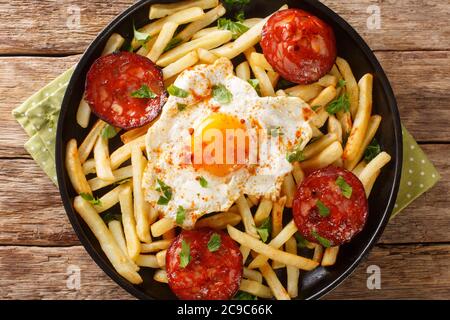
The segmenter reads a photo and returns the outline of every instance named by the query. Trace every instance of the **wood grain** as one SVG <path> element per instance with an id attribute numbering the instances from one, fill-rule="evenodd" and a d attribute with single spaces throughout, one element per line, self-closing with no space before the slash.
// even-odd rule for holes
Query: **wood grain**
<path id="1" fill-rule="evenodd" d="M 0 0 L 0 7 L 2 19 L 2 28 L 0 28 L 0 54 L 70 54 L 81 53 L 104 27 L 117 15 L 135 2 L 131 0 L 115 0 L 112 6 L 108 1 L 96 0 L 92 1 L 76 0 L 34 0 L 30 1 L 20 0 L 11 1 L 5 0 Z M 362 0 L 358 1 L 346 0 L 325 0 L 324 3 L 339 14 L 353 26 L 366 40 L 373 50 L 446 50 L 450 48 L 450 27 L 447 22 L 450 15 L 450 10 L 446 1 L 434 0 L 410 0 L 384 1 Z M 372 14 L 370 5 L 376 5 L 380 7 L 381 21 L 381 29 L 369 30 L 367 20 Z M 72 18 L 78 9 L 80 13 L 80 28 L 73 28 Z"/>
<path id="2" fill-rule="evenodd" d="M 0 252 L 0 299 L 129 299 L 133 298 L 110 279 L 103 272 L 80 246 L 61 248 L 2 246 Z M 388 297 L 394 299 L 413 298 L 450 299 L 450 246 L 444 244 L 438 246 L 381 246 L 374 248 L 367 260 L 360 265 L 353 275 L 340 286 L 326 297 L 326 299 L 349 299 L 353 298 L 382 299 Z M 381 290 L 368 290 L 366 285 L 367 279 L 367 267 L 371 265 L 378 265 L 381 270 Z M 74 290 L 67 287 L 67 281 L 74 267 L 79 268 L 81 276 L 80 290 Z M 423 272 L 426 265 L 426 273 Z"/>
<path id="3" fill-rule="evenodd" d="M 0 244 L 19 245 L 64 246 L 78 244 L 78 241 L 69 223 L 59 197 L 58 191 L 37 165 L 30 159 L 18 159 L 14 160 L 0 159 L 0 184 L 2 188 L 0 207 Z M 427 243 L 450 242 L 450 221 L 448 213 L 449 202 L 448 195 L 450 188 L 450 167 L 446 155 L 450 154 L 450 145 L 424 145 L 424 150 L 437 167 L 442 176 L 442 180 L 434 188 L 419 199 L 389 223 L 381 239 L 381 243 Z M 20 195 L 26 193 L 26 197 Z"/>

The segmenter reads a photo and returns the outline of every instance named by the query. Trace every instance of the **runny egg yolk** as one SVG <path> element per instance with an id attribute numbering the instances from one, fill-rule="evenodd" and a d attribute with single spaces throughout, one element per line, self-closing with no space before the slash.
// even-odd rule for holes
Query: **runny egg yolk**
<path id="1" fill-rule="evenodd" d="M 216 176 L 223 177 L 245 166 L 249 153 L 249 138 L 246 131 L 245 121 L 229 114 L 215 113 L 204 119 L 198 127 L 194 129 L 191 140 L 193 153 L 192 162 L 195 170 L 204 170 Z"/>

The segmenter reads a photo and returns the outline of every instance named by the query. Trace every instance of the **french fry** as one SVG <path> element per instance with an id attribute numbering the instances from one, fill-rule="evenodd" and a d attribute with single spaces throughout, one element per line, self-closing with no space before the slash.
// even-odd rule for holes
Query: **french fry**
<path id="1" fill-rule="evenodd" d="M 202 63 L 209 64 L 213 64 L 219 57 L 215 55 L 209 51 L 202 48 L 198 48 L 197 50 L 197 54 L 200 62 Z"/>
<path id="2" fill-rule="evenodd" d="M 324 251 L 324 248 L 320 245 L 316 245 L 314 249 L 314 252 L 312 260 L 317 262 L 319 263 L 321 262 Z"/>
<path id="3" fill-rule="evenodd" d="M 244 52 L 244 53 L 253 73 L 255 77 L 259 82 L 260 89 L 262 96 L 275 96 L 275 92 L 271 82 L 267 74 L 263 68 L 255 64 L 250 58 L 252 53 L 255 53 L 255 49 L 252 47 L 248 49 Z"/>
<path id="4" fill-rule="evenodd" d="M 318 80 L 317 83 L 323 87 L 333 86 L 336 87 L 338 80 L 338 78 L 332 75 L 328 74 Z"/>
<path id="5" fill-rule="evenodd" d="M 136 271 L 136 267 L 125 255 L 122 251 L 104 222 L 92 206 L 85 200 L 81 197 L 77 196 L 74 201 L 74 209 L 77 211 L 93 233 L 99 242 L 101 247 L 108 259 L 119 274 L 129 281 L 134 284 L 139 284 L 143 282 L 142 278 L 140 276 Z"/>
<path id="6" fill-rule="evenodd" d="M 85 161 L 82 166 L 84 175 L 94 174 L 96 171 L 95 167 L 96 167 L 95 163 L 95 159 L 89 159 Z"/>
<path id="7" fill-rule="evenodd" d="M 338 158 L 337 160 L 332 163 L 332 165 L 336 166 L 337 167 L 343 168 L 344 164 L 344 162 L 342 158 Z"/>
<path id="8" fill-rule="evenodd" d="M 274 72 L 274 71 L 273 67 L 269 64 L 265 57 L 262 53 L 252 52 L 251 52 L 248 59 L 250 63 L 260 67 L 267 71 L 271 71 Z"/>
<path id="9" fill-rule="evenodd" d="M 155 21 L 139 29 L 138 31 L 146 34 L 152 37 L 160 33 L 165 23 L 169 22 L 173 22 L 180 25 L 192 22 L 204 16 L 203 10 L 199 7 L 191 7 L 186 9 L 176 12 L 164 18 Z M 134 50 L 138 49 L 143 44 L 139 41 L 133 38 L 131 45 Z"/>
<path id="10" fill-rule="evenodd" d="M 122 215 L 122 219 L 127 247 L 129 257 L 134 261 L 138 258 L 141 249 L 141 245 L 136 231 L 136 224 L 133 211 L 132 196 L 131 186 L 126 186 L 128 187 L 123 188 L 119 194 L 119 199 Z"/>
<path id="11" fill-rule="evenodd" d="M 155 255 L 139 255 L 136 260 L 136 264 L 141 267 L 156 268 L 154 269 L 159 268 L 159 265 L 157 259 Z"/>
<path id="12" fill-rule="evenodd" d="M 255 258 L 249 266 L 250 269 L 260 268 L 269 258 L 287 265 L 291 265 L 300 269 L 309 271 L 315 268 L 318 264 L 311 260 L 300 256 L 296 256 L 277 249 L 281 247 L 297 230 L 295 225 L 292 221 L 282 230 L 278 236 L 273 239 L 268 245 L 259 240 L 247 234 L 242 232 L 231 226 L 227 227 L 230 237 L 234 239 L 235 241 L 248 247 L 252 250 L 260 254 L 257 258 Z"/>
<path id="13" fill-rule="evenodd" d="M 225 8 L 221 4 L 207 12 L 199 19 L 191 23 L 182 30 L 176 37 L 182 43 L 187 41 L 192 38 L 193 35 L 202 29 L 206 27 L 211 24 L 225 14 L 226 12 Z"/>
<path id="14" fill-rule="evenodd" d="M 336 261 L 337 256 L 339 251 L 339 246 L 335 246 L 335 247 L 326 248 L 322 259 L 321 265 L 325 267 L 334 265 Z"/>
<path id="15" fill-rule="evenodd" d="M 350 112 L 345 112 L 341 111 L 336 114 L 336 115 L 341 125 L 343 136 L 347 137 L 350 135 L 352 127 L 352 120 Z"/>
<path id="16" fill-rule="evenodd" d="M 131 155 L 131 150 L 134 144 L 138 145 L 141 149 L 141 150 L 145 150 L 145 135 L 142 136 L 138 138 L 137 138 L 129 143 L 124 145 L 117 149 L 110 155 L 111 165 L 112 169 L 114 170 L 118 168 L 121 164 L 130 159 Z"/>
<path id="17" fill-rule="evenodd" d="M 360 150 L 362 146 L 364 139 L 366 135 L 372 110 L 372 99 L 373 77 L 371 74 L 365 74 L 361 79 L 358 84 L 360 93 L 358 110 L 357 111 L 353 125 L 352 130 L 346 144 L 343 159 L 349 162 L 355 160 L 359 153 L 358 150 Z"/>
<path id="18" fill-rule="evenodd" d="M 113 220 L 108 223 L 108 227 L 112 235 L 122 251 L 128 257 L 128 253 L 125 239 L 121 222 L 116 220 Z"/>
<path id="19" fill-rule="evenodd" d="M 297 185 L 298 186 L 304 180 L 305 176 L 300 164 L 298 162 L 294 162 L 293 165 L 293 170 L 292 174 Z"/>
<path id="20" fill-rule="evenodd" d="M 153 278 L 155 281 L 163 283 L 168 283 L 167 274 L 166 270 L 160 269 L 159 269 L 155 271 Z"/>
<path id="21" fill-rule="evenodd" d="M 290 297 L 294 298 L 298 296 L 299 278 L 299 269 L 296 268 L 291 266 L 287 266 L 287 291 Z M 292 237 L 286 242 L 285 246 L 286 252 L 296 255 L 297 255 L 297 243 L 294 237 Z"/>
<path id="22" fill-rule="evenodd" d="M 304 171 L 308 171 L 323 168 L 331 164 L 337 160 L 342 156 L 343 152 L 342 145 L 337 141 L 335 141 L 325 149 L 317 155 L 305 161 L 300 163 L 301 166 Z"/>
<path id="23" fill-rule="evenodd" d="M 114 171 L 113 170 L 114 180 L 108 181 L 103 180 L 97 177 L 89 180 L 90 181 L 87 181 L 92 191 L 95 191 L 108 186 L 112 184 L 132 177 L 132 166 L 126 166 L 128 167 L 123 167 Z"/>
<path id="24" fill-rule="evenodd" d="M 82 165 L 87 159 L 93 148 L 98 137 L 99 136 L 106 125 L 105 121 L 99 120 L 98 120 L 93 127 L 80 146 L 78 150 L 80 161 Z"/>
<path id="25" fill-rule="evenodd" d="M 141 253 L 150 253 L 159 252 L 159 251 L 168 249 L 171 244 L 173 240 L 160 240 L 149 243 L 145 243 L 141 244 Z"/>
<path id="26" fill-rule="evenodd" d="M 286 196 L 279 198 L 275 203 L 274 201 L 272 212 L 272 238 L 274 238 L 281 232 L 282 228 L 283 213 L 287 198 Z"/>
<path id="27" fill-rule="evenodd" d="M 98 177 L 103 180 L 108 181 L 114 181 L 115 177 L 114 176 L 111 168 L 111 164 L 109 154 L 108 138 L 103 136 L 100 134 L 95 144 L 94 149 L 94 155 L 96 171 Z"/>
<path id="28" fill-rule="evenodd" d="M 139 55 L 146 57 L 152 49 L 155 43 L 158 38 L 156 34 L 155 36 L 151 37 L 148 41 L 143 44 L 136 53 Z"/>
<path id="29" fill-rule="evenodd" d="M 162 55 L 156 63 L 158 66 L 165 67 L 179 59 L 188 53 L 199 48 L 203 48 L 207 50 L 214 48 L 222 44 L 227 42 L 231 39 L 232 35 L 231 31 L 225 30 L 219 30 L 207 36 L 188 42 L 182 44 L 167 52 Z"/>
<path id="30" fill-rule="evenodd" d="M 282 185 L 282 189 L 283 193 L 286 197 L 286 207 L 288 208 L 292 208 L 292 205 L 294 198 L 296 190 L 296 184 L 293 175 L 289 172 L 285 177 Z"/>
<path id="31" fill-rule="evenodd" d="M 346 83 L 345 87 L 349 98 L 350 106 L 350 110 L 353 120 L 355 118 L 358 108 L 359 93 L 359 89 L 356 81 L 350 66 L 347 61 L 342 58 L 338 57 L 336 60 L 336 64 L 340 72 Z"/>
<path id="32" fill-rule="evenodd" d="M 333 133 L 328 133 L 309 145 L 304 148 L 303 152 L 303 156 L 304 154 L 305 159 L 309 159 L 315 156 L 321 152 L 334 142 L 337 141 L 337 136 Z"/>
<path id="33" fill-rule="evenodd" d="M 361 159 L 363 156 L 365 151 L 375 136 L 382 119 L 380 115 L 374 115 L 370 118 L 366 133 L 361 146 L 357 151 L 355 156 L 353 160 L 350 161 L 346 160 L 344 161 L 344 165 L 347 170 L 353 170 L 354 168 Z"/>
<path id="34" fill-rule="evenodd" d="M 335 77 L 336 77 L 337 81 L 342 80 L 340 79 L 344 79 L 343 78 L 336 64 L 335 63 L 329 73 L 331 75 Z"/>
<path id="35" fill-rule="evenodd" d="M 375 174 L 372 176 L 371 177 L 365 186 L 364 186 L 367 199 L 369 197 L 373 187 L 377 179 L 381 172 L 381 170 L 377 170 Z"/>
<path id="36" fill-rule="evenodd" d="M 248 62 L 246 61 L 245 61 L 241 63 L 236 67 L 236 76 L 243 80 L 247 81 L 249 80 L 251 76 L 250 71 L 250 67 Z"/>
<path id="37" fill-rule="evenodd" d="M 77 110 L 76 119 L 77 123 L 83 128 L 85 129 L 88 127 L 90 119 L 91 111 L 90 107 L 86 100 L 84 94 Z"/>
<path id="38" fill-rule="evenodd" d="M 100 204 L 98 205 L 94 205 L 94 207 L 98 213 L 102 213 L 108 210 L 114 206 L 118 203 L 119 203 L 119 194 L 123 189 L 123 188 L 128 186 L 131 184 L 127 183 L 126 183 L 118 186 L 107 193 L 100 198 Z"/>
<path id="39" fill-rule="evenodd" d="M 315 109 L 317 115 L 312 119 L 311 123 L 318 128 L 321 128 L 325 123 L 328 118 L 329 114 L 326 110 L 326 106 L 336 97 L 336 88 L 333 86 L 328 86 L 320 92 L 320 94 L 310 103 L 311 107 Z"/>
<path id="40" fill-rule="evenodd" d="M 336 136 L 338 141 L 342 144 L 343 140 L 343 130 L 341 124 L 336 118 L 334 115 L 330 115 L 328 118 L 328 122 L 327 127 L 329 133 L 334 133 Z"/>
<path id="41" fill-rule="evenodd" d="M 78 194 L 84 193 L 92 195 L 92 191 L 90 186 L 83 172 L 83 170 L 79 156 L 79 152 L 77 148 L 77 143 L 75 139 L 71 139 L 67 144 L 66 149 L 65 164 L 68 175 L 73 187 Z"/>
<path id="42" fill-rule="evenodd" d="M 253 217 L 246 199 L 245 196 L 240 196 L 236 202 L 237 205 L 242 218 L 242 221 L 244 225 L 246 233 L 247 233 L 251 236 L 259 240 L 259 236 L 256 230 L 255 223 L 253 219 Z"/>
<path id="43" fill-rule="evenodd" d="M 267 283 L 272 291 L 273 294 L 277 300 L 290 300 L 290 297 L 286 290 L 281 283 L 273 270 L 267 262 L 265 262 L 260 268 L 260 270 Z"/>
<path id="44" fill-rule="evenodd" d="M 161 250 L 163 251 L 159 251 L 156 255 L 157 262 L 160 268 L 165 267 L 166 263 L 166 258 L 167 250 Z"/>
<path id="45" fill-rule="evenodd" d="M 368 190 L 368 186 L 369 186 L 373 178 L 373 176 L 377 175 L 378 171 L 382 169 L 386 164 L 390 162 L 391 158 L 391 156 L 385 152 L 384 151 L 379 154 L 372 160 L 369 162 L 359 175 L 358 177 L 362 183 L 365 188 L 365 190 Z"/>
<path id="46" fill-rule="evenodd" d="M 298 97 L 305 101 L 305 102 L 310 101 L 316 98 L 320 93 L 323 89 L 323 87 L 316 83 L 312 83 L 314 84 L 302 85 L 298 85 L 284 90 L 288 95 Z"/>
<path id="47" fill-rule="evenodd" d="M 174 13 L 194 7 L 198 7 L 202 9 L 209 9 L 214 7 L 218 5 L 219 1 L 217 0 L 196 0 L 192 1 L 181 1 L 176 3 L 166 4 L 155 4 L 150 7 L 149 18 L 151 20 L 165 17 Z"/>
<path id="48" fill-rule="evenodd" d="M 251 251 L 250 248 L 247 247 L 243 245 L 241 245 L 240 248 L 241 254 L 243 258 L 243 264 L 245 265 L 247 259 Z"/>
<path id="49" fill-rule="evenodd" d="M 162 71 L 163 73 L 163 78 L 167 80 L 167 79 L 171 78 L 197 63 L 199 59 L 197 52 L 198 51 L 192 51 L 181 58 L 165 67 Z"/>
<path id="50" fill-rule="evenodd" d="M 264 285 L 259 282 L 252 280 L 243 279 L 241 280 L 240 289 L 238 290 L 242 291 L 247 292 L 251 294 L 260 298 L 269 299 L 273 297 L 273 296 L 272 292 L 270 288 Z"/>
<path id="51" fill-rule="evenodd" d="M 163 53 L 165 49 L 173 37 L 178 27 L 178 24 L 174 22 L 170 21 L 168 21 L 163 25 L 162 29 L 157 38 L 148 55 L 147 54 L 147 58 L 154 62 L 156 62 Z"/>
<path id="52" fill-rule="evenodd" d="M 210 27 L 202 29 L 197 32 L 192 36 L 192 40 L 200 38 L 209 34 L 212 32 L 219 30 L 217 26 L 213 26 L 215 27 Z M 251 18 L 243 21 L 242 24 L 249 28 L 251 28 L 262 20 L 261 18 Z"/>
<path id="53" fill-rule="evenodd" d="M 121 141 L 125 144 L 126 144 L 146 134 L 149 128 L 153 125 L 154 121 L 152 121 L 152 122 L 142 127 L 137 128 L 127 131 L 120 136 Z"/>
<path id="54" fill-rule="evenodd" d="M 254 206 L 259 205 L 260 197 L 252 195 L 248 195 L 247 198 L 253 205 Z"/>
<path id="55" fill-rule="evenodd" d="M 136 228 L 139 239 L 142 242 L 151 242 L 152 240 L 150 233 L 149 226 L 149 217 L 150 205 L 146 202 L 144 197 L 144 193 L 142 189 L 142 178 L 145 167 L 147 163 L 146 159 L 145 159 L 139 146 L 135 145 L 132 149 L 131 163 L 132 163 L 133 186 L 134 204 L 134 213 L 136 221 Z"/>
<path id="56" fill-rule="evenodd" d="M 247 269 L 249 268 L 244 267 L 243 272 L 243 277 L 257 282 L 262 283 L 262 276 L 260 272 L 255 270 Z"/>
<path id="57" fill-rule="evenodd" d="M 255 214 L 254 219 L 256 226 L 258 226 L 266 220 L 269 216 L 271 212 L 273 207 L 273 203 L 270 199 L 264 198 L 260 201 L 260 202 L 257 210 Z"/>
<path id="58" fill-rule="evenodd" d="M 273 71 L 267 71 L 267 75 L 271 83 L 273 88 L 277 88 L 276 87 L 280 78 L 280 76 L 277 72 Z"/>
<path id="59" fill-rule="evenodd" d="M 352 171 L 352 173 L 356 175 L 357 176 L 361 175 L 360 174 L 366 166 L 367 164 L 365 160 L 362 160 Z"/>
<path id="60" fill-rule="evenodd" d="M 172 219 L 168 218 L 162 218 L 156 222 L 151 225 L 151 232 L 154 237 L 158 237 L 165 233 L 169 230 L 175 228 L 175 223 Z"/>
<path id="61" fill-rule="evenodd" d="M 116 51 L 120 49 L 123 45 L 125 41 L 125 40 L 120 34 L 114 33 L 113 33 L 108 40 L 106 44 L 102 53 L 102 57 L 103 56 L 114 53 Z"/>
<path id="62" fill-rule="evenodd" d="M 242 219 L 240 215 L 235 213 L 229 212 L 223 212 L 198 220 L 196 223 L 196 228 L 204 228 L 206 227 L 214 229 L 225 229 L 228 224 L 234 226 L 240 223 Z"/>
<path id="63" fill-rule="evenodd" d="M 313 125 L 311 125 L 312 133 L 312 138 L 319 138 L 324 136 L 324 135 L 318 128 Z"/>
<path id="64" fill-rule="evenodd" d="M 285 97 L 288 96 L 286 92 L 284 90 L 280 89 L 281 90 L 277 90 L 275 94 L 277 95 L 275 96 L 281 96 Z"/>
<path id="65" fill-rule="evenodd" d="M 229 46 L 225 45 L 211 51 L 218 56 L 225 57 L 231 59 L 237 56 L 246 50 L 254 46 L 260 41 L 261 37 L 262 30 L 265 24 L 270 17 L 269 15 L 268 17 L 262 20 L 258 23 L 252 27 L 238 38 Z M 289 8 L 285 5 L 278 10 L 283 10 Z"/>

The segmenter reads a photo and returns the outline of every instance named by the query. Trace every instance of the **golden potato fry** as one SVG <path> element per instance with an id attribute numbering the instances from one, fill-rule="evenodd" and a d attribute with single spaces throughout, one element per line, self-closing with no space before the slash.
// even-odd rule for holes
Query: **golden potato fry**
<path id="1" fill-rule="evenodd" d="M 165 17 L 173 14 L 182 10 L 191 9 L 189 8 L 197 7 L 203 9 L 203 10 L 213 8 L 219 4 L 219 0 L 195 0 L 191 1 L 189 0 L 187 1 L 181 1 L 176 3 L 164 4 L 154 4 L 150 7 L 149 18 L 151 20 Z"/>
<path id="2" fill-rule="evenodd" d="M 92 191 L 90 186 L 83 172 L 83 169 L 79 157 L 79 153 L 77 147 L 77 143 L 75 139 L 71 139 L 67 144 L 66 149 L 65 164 L 68 175 L 73 187 L 78 194 L 82 194 L 83 193 L 92 195 Z"/>
<path id="3" fill-rule="evenodd" d="M 102 53 L 102 56 L 108 55 L 113 53 L 119 50 L 123 45 L 125 41 L 125 40 L 120 34 L 114 33 L 113 33 L 108 40 L 106 44 Z"/>
<path id="4" fill-rule="evenodd" d="M 350 106 L 350 111 L 353 119 L 355 119 L 358 108 L 359 94 L 359 90 L 358 85 L 348 62 L 342 58 L 338 57 L 336 60 L 336 64 L 346 83 L 345 87 L 349 98 Z"/>
<path id="5" fill-rule="evenodd" d="M 287 291 L 290 297 L 294 298 L 298 296 L 299 281 L 299 269 L 296 268 L 292 266 L 287 266 Z M 286 242 L 285 246 L 286 252 L 296 255 L 297 255 L 297 243 L 294 237 L 292 237 Z"/>
<path id="6" fill-rule="evenodd" d="M 337 160 L 342 156 L 343 152 L 342 145 L 337 141 L 335 141 L 321 152 L 317 155 L 305 161 L 300 163 L 301 167 L 304 171 L 309 171 L 318 169 L 326 167 L 331 164 Z"/>
<path id="7" fill-rule="evenodd" d="M 240 289 L 238 290 L 242 291 L 247 292 L 251 294 L 260 298 L 269 299 L 273 297 L 273 296 L 272 292 L 270 288 L 256 281 L 244 279 L 241 280 Z"/>
<path id="8" fill-rule="evenodd" d="M 149 53 L 146 57 L 155 63 L 163 53 L 165 49 L 169 43 L 172 39 L 179 25 L 176 23 L 171 21 L 167 21 L 163 26 L 161 31 L 158 36 Z"/>
<path id="9" fill-rule="evenodd" d="M 98 120 L 93 127 L 80 146 L 78 150 L 80 162 L 82 164 L 86 161 L 94 147 L 96 141 L 98 137 L 99 136 L 106 125 L 105 121 L 99 120 Z"/>
<path id="10" fill-rule="evenodd" d="M 260 268 L 260 270 L 267 283 L 272 291 L 273 294 L 277 300 L 290 300 L 290 297 L 286 290 L 281 283 L 273 270 L 267 262 L 265 262 Z"/>
<path id="11" fill-rule="evenodd" d="M 198 51 L 192 51 L 176 61 L 163 68 L 163 78 L 166 80 L 175 76 L 181 73 L 181 72 L 194 65 L 198 62 L 199 58 L 197 52 Z"/>
<path id="12" fill-rule="evenodd" d="M 133 211 L 132 196 L 131 186 L 123 188 L 119 194 L 119 199 L 122 215 L 122 219 L 129 257 L 134 261 L 138 258 L 141 249 L 141 245 L 137 233 L 136 228 L 136 224 Z"/>
<path id="13" fill-rule="evenodd" d="M 339 246 L 335 246 L 335 247 L 326 248 L 322 259 L 321 265 L 325 267 L 327 266 L 331 266 L 335 264 L 336 260 L 339 250 Z"/>
<path id="14" fill-rule="evenodd" d="M 216 229 L 225 229 L 228 224 L 234 226 L 240 223 L 242 219 L 241 215 L 231 212 L 223 212 L 198 220 L 196 223 L 196 228 L 202 228 L 206 227 Z"/>

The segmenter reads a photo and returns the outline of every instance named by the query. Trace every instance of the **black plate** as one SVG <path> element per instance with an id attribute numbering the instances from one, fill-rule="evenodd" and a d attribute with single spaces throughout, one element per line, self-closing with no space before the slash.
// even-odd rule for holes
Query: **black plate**
<path id="1" fill-rule="evenodd" d="M 292 0 L 285 1 L 273 0 L 268 1 L 252 0 L 246 12 L 246 17 L 264 17 L 278 9 L 283 3 L 310 11 L 330 24 L 333 28 L 337 38 L 338 54 L 349 61 L 357 79 L 369 72 L 374 74 L 374 112 L 382 116 L 383 120 L 377 134 L 377 138 L 383 149 L 389 153 L 393 159 L 388 166 L 384 168 L 374 187 L 369 203 L 370 211 L 367 223 L 363 231 L 350 243 L 342 246 L 337 262 L 333 267 L 325 268 L 320 267 L 313 271 L 301 274 L 300 299 L 317 299 L 336 287 L 352 272 L 377 241 L 387 223 L 395 202 L 400 180 L 402 161 L 402 137 L 400 120 L 395 98 L 386 75 L 371 50 L 355 30 L 334 12 L 319 2 L 311 0 L 296 1 Z M 75 193 L 71 185 L 64 167 L 65 146 L 69 139 L 74 138 L 81 142 L 88 132 L 76 124 L 76 111 L 83 93 L 86 74 L 94 60 L 99 57 L 108 38 L 115 31 L 130 40 L 132 36 L 132 23 L 141 26 L 148 22 L 148 11 L 151 3 L 174 2 L 165 0 L 159 1 L 140 1 L 118 16 L 94 41 L 87 50 L 76 68 L 65 95 L 58 124 L 57 136 L 56 159 L 59 188 L 65 208 L 71 223 L 81 242 L 94 260 L 110 277 L 135 297 L 143 299 L 173 299 L 174 297 L 167 285 L 153 281 L 152 270 L 144 268 L 142 272 L 144 284 L 136 286 L 130 284 L 115 271 L 100 248 L 99 244 L 86 225 L 73 209 L 72 203 Z"/>

